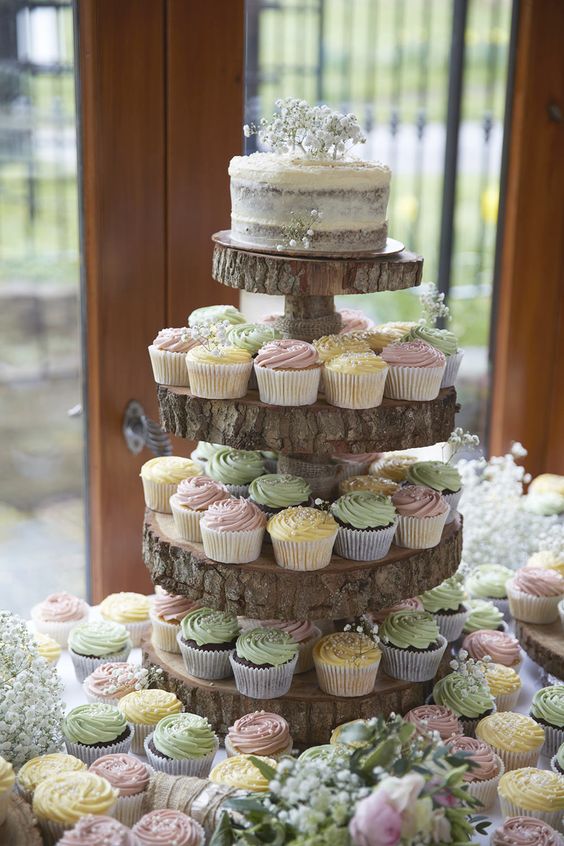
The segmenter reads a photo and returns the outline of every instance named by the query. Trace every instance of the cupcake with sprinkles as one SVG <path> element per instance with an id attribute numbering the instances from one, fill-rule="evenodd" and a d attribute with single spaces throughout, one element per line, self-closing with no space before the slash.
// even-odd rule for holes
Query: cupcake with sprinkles
<path id="1" fill-rule="evenodd" d="M 153 342 L 148 348 L 154 378 L 157 383 L 170 386 L 189 387 L 189 380 L 186 362 L 186 355 L 189 350 L 201 342 L 193 336 L 191 330 L 187 327 L 181 328 L 166 328 L 159 331 Z"/>
<path id="2" fill-rule="evenodd" d="M 326 693 L 336 696 L 351 697 L 369 695 L 374 687 L 382 655 L 376 635 L 370 636 L 363 631 L 354 631 L 350 626 L 348 631 L 338 632 L 326 635 L 317 642 L 314 648 L 313 655 L 319 686 Z"/>
<path id="3" fill-rule="evenodd" d="M 66 830 L 71 829 L 84 815 L 109 816 L 114 808 L 118 794 L 107 780 L 87 771 L 60 774 L 45 779 L 37 786 L 33 798 L 33 814 L 37 818 L 46 846 L 59 842 Z"/>
<path id="4" fill-rule="evenodd" d="M 153 733 L 146 738 L 144 745 L 145 751 L 149 764 L 156 770 L 172 775 L 180 775 L 201 778 L 208 778 L 214 758 L 219 747 L 219 741 L 206 718 L 190 713 L 180 713 L 165 717 L 158 722 Z"/>
<path id="5" fill-rule="evenodd" d="M 92 703 L 74 707 L 65 717 L 63 723 L 63 733 L 68 753 L 90 765 L 99 757 L 113 753 L 125 753 L 129 751 L 133 734 L 133 730 L 128 724 L 123 714 L 115 706 L 102 703 Z"/>
<path id="6" fill-rule="evenodd" d="M 331 514 L 314 508 L 298 506 L 285 509 L 274 515 L 268 520 L 267 529 L 272 542 L 276 563 L 285 569 L 305 571 L 322 569 L 330 564 L 334 544 L 338 533 L 338 525 Z"/>
<path id="7" fill-rule="evenodd" d="M 145 689 L 149 684 L 149 674 L 146 669 L 124 662 L 108 662 L 98 666 L 83 682 L 83 691 L 88 701 L 92 703 L 98 702 L 115 705 L 119 700 L 133 691 Z"/>
<path id="8" fill-rule="evenodd" d="M 32 801 L 34 792 L 38 785 L 47 778 L 62 774 L 87 770 L 87 766 L 85 762 L 70 754 L 58 752 L 34 757 L 24 764 L 17 773 L 16 786 L 18 793 L 28 802 Z"/>
<path id="9" fill-rule="evenodd" d="M 242 632 L 237 639 L 235 653 L 229 656 L 238 691 L 245 696 L 257 699 L 277 698 L 287 693 L 290 688 L 298 657 L 298 645 L 289 633 L 278 629 L 257 627 Z"/>
<path id="10" fill-rule="evenodd" d="M 237 755 L 223 760 L 214 767 L 210 774 L 210 781 L 219 784 L 253 793 L 267 793 L 269 788 L 269 780 L 262 773 L 252 759 L 256 757 L 264 764 L 275 770 L 277 762 L 274 758 L 262 756 Z"/>
<path id="11" fill-rule="evenodd" d="M 330 507 L 331 513 L 339 525 L 334 551 L 343 558 L 360 561 L 372 561 L 384 558 L 388 553 L 396 531 L 396 511 L 389 497 L 367 491 L 357 491 L 340 496 Z"/>
<path id="12" fill-rule="evenodd" d="M 118 753 L 105 755 L 99 758 L 90 765 L 88 770 L 106 779 L 119 794 L 113 814 L 119 821 L 128 826 L 132 826 L 138 821 L 142 814 L 143 803 L 149 786 L 151 772 L 146 764 L 129 754 Z"/>
<path id="13" fill-rule="evenodd" d="M 89 814 L 80 818 L 71 830 L 65 831 L 62 839 L 58 841 L 58 846 L 105 846 L 109 844 L 113 846 L 139 846 L 139 842 L 129 828 L 114 818 L 107 816 L 96 816 Z"/>
<path id="14" fill-rule="evenodd" d="M 236 616 L 229 612 L 218 611 L 205 607 L 192 609 L 183 619 L 177 640 L 186 668 L 190 674 L 197 678 L 210 680 L 226 678 L 231 675 L 230 656 L 234 653 L 236 641 L 240 633 L 240 628 Z"/>
<path id="15" fill-rule="evenodd" d="M 476 738 L 485 742 L 496 752 L 503 761 L 507 772 L 524 767 L 535 767 L 545 740 L 545 735 L 543 727 L 530 717 L 516 712 L 496 712 L 479 721 L 476 727 Z"/>
<path id="16" fill-rule="evenodd" d="M 562 846 L 562 837 L 556 830 L 539 819 L 529 816 L 507 817 L 503 822 L 491 835 L 491 846 Z"/>
<path id="17" fill-rule="evenodd" d="M 137 846 L 185 846 L 203 846 L 205 839 L 204 830 L 195 819 L 179 811 L 171 809 L 157 809 L 147 814 L 133 827 L 132 834 L 136 839 Z"/>
<path id="18" fill-rule="evenodd" d="M 477 723 L 482 719 L 496 710 L 495 700 L 486 681 L 485 669 L 487 662 L 475 661 L 469 657 L 465 651 L 461 650 L 451 664 L 454 671 L 437 681 L 433 688 L 432 695 L 433 701 L 438 704 L 450 708 L 459 718 L 463 727 L 465 736 L 474 736 Z"/>
<path id="19" fill-rule="evenodd" d="M 128 723 L 134 731 L 131 751 L 136 754 L 144 754 L 144 742 L 147 736 L 151 733 L 158 722 L 166 716 L 182 712 L 182 702 L 171 692 L 159 689 L 148 689 L 132 692 L 119 700 L 118 706 Z"/>
<path id="20" fill-rule="evenodd" d="M 247 714 L 235 721 L 233 725 L 229 727 L 225 740 L 225 749 L 228 757 L 249 754 L 274 758 L 288 755 L 292 752 L 293 742 L 287 721 L 281 716 L 277 714 L 260 710 Z"/>
<path id="21" fill-rule="evenodd" d="M 202 542 L 200 527 L 200 520 L 209 507 L 214 503 L 231 498 L 231 494 L 224 485 L 205 476 L 199 476 L 183 480 L 178 486 L 176 492 L 170 499 L 170 506 L 177 532 L 182 539 L 198 543 Z"/>
<path id="22" fill-rule="evenodd" d="M 381 405 L 388 371 L 388 366 L 382 358 L 370 350 L 365 352 L 347 352 L 332 358 L 324 364 L 323 375 L 323 383 L 327 402 L 331 405 L 342 408 L 353 409 L 373 408 Z"/>
<path id="23" fill-rule="evenodd" d="M 561 830 L 564 813 L 564 777 L 553 772 L 532 767 L 525 767 L 505 773 L 500 780 L 498 790 L 501 812 L 504 817 L 528 816 L 535 817 L 557 830 Z"/>
<path id="24" fill-rule="evenodd" d="M 517 704 L 522 687 L 522 683 L 518 674 L 513 668 L 497 663 L 487 663 L 485 669 L 486 681 L 492 694 L 495 698 L 497 711 L 514 711 Z"/>
<path id="25" fill-rule="evenodd" d="M 294 621 L 276 620 L 250 620 L 243 617 L 240 623 L 243 630 L 257 627 L 278 629 L 289 633 L 298 646 L 298 662 L 295 669 L 295 675 L 309 671 L 314 668 L 313 655 L 313 648 L 321 636 L 321 630 L 314 622 L 307 620 Z"/>

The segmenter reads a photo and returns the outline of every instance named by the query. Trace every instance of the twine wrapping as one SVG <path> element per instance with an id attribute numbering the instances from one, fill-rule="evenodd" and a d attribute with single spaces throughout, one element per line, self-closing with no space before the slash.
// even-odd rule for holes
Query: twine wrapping
<path id="1" fill-rule="evenodd" d="M 183 776 L 172 776 L 162 773 L 156 773 L 152 778 L 145 796 L 143 812 L 147 813 L 153 810 L 166 808 L 180 811 L 192 817 L 203 826 L 208 836 L 212 833 L 219 822 L 222 811 L 222 805 L 227 799 L 242 795 L 242 791 L 211 782 L 205 779 Z"/>

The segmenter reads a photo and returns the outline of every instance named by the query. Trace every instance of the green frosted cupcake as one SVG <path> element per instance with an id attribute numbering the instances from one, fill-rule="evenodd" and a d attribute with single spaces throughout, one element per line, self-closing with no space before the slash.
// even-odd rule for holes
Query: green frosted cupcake
<path id="1" fill-rule="evenodd" d="M 123 662 L 127 661 L 132 645 L 127 629 L 124 625 L 111 621 L 97 620 L 76 625 L 71 631 L 68 638 L 68 648 L 75 670 L 78 681 L 82 683 L 100 664 L 111 662 Z"/>
<path id="2" fill-rule="evenodd" d="M 245 324 L 247 321 L 244 315 L 237 308 L 232 305 L 212 305 L 199 308 L 192 311 L 188 319 L 188 326 L 193 327 L 201 323 L 211 323 L 226 322 L 232 325 Z"/>
<path id="3" fill-rule="evenodd" d="M 257 627 L 243 632 L 237 639 L 235 652 L 230 658 L 237 688 L 240 693 L 251 698 L 262 699 L 276 698 L 288 693 L 298 658 L 298 645 L 289 633 L 279 629 Z"/>
<path id="4" fill-rule="evenodd" d="M 469 633 L 480 630 L 490 630 L 505 631 L 506 627 L 503 618 L 503 614 L 490 600 L 474 599 L 465 601 L 469 612 L 463 628 L 463 633 Z"/>
<path id="5" fill-rule="evenodd" d="M 380 645 L 383 654 L 382 665 L 385 672 L 394 678 L 416 682 L 429 680 L 434 677 L 447 646 L 447 640 L 440 634 L 438 624 L 430 613 L 423 611 L 404 611 L 392 612 L 379 627 Z"/>
<path id="6" fill-rule="evenodd" d="M 545 742 L 541 753 L 551 758 L 556 755 L 559 748 L 564 742 L 564 684 L 543 687 L 535 693 L 531 705 L 530 716 L 543 727 L 545 734 Z"/>
<path id="7" fill-rule="evenodd" d="M 423 593 L 419 597 L 425 611 L 432 613 L 439 627 L 440 633 L 450 642 L 454 641 L 461 635 L 468 613 L 465 603 L 466 593 L 461 578 L 454 576 L 447 579 L 437 586 Z"/>
<path id="8" fill-rule="evenodd" d="M 564 743 L 562 743 L 558 749 L 556 755 L 552 758 L 551 763 L 551 767 L 553 771 L 560 775 L 564 776 Z"/>
<path id="9" fill-rule="evenodd" d="M 228 332 L 227 338 L 228 344 L 248 351 L 254 360 L 259 350 L 265 343 L 282 338 L 281 332 L 270 325 L 257 323 L 244 323 L 233 326 Z M 253 368 L 249 381 L 249 389 L 256 390 L 258 389 L 255 372 Z"/>
<path id="10" fill-rule="evenodd" d="M 264 459 L 259 451 L 236 450 L 225 447 L 210 454 L 206 467 L 206 474 L 214 480 L 224 484 L 230 493 L 235 496 L 248 496 L 250 482 L 265 474 Z"/>
<path id="11" fill-rule="evenodd" d="M 464 736 L 474 737 L 476 724 L 479 720 L 495 711 L 495 700 L 489 689 L 485 677 L 471 674 L 464 674 L 455 671 L 440 679 L 433 688 L 432 697 L 435 704 L 450 708 L 460 719 L 464 729 Z"/>
<path id="12" fill-rule="evenodd" d="M 214 758 L 219 747 L 219 741 L 207 719 L 191 713 L 181 713 L 167 716 L 158 722 L 153 733 L 146 738 L 144 745 L 149 764 L 156 770 L 172 775 L 178 775 L 202 778 L 207 778 L 211 770 Z"/>
<path id="13" fill-rule="evenodd" d="M 388 553 L 393 540 L 396 528 L 396 511 L 389 497 L 368 491 L 353 491 L 338 498 L 331 506 L 331 512 L 339 527 L 334 549 L 337 554 L 346 559 L 361 561 L 372 561 L 384 558 Z"/>
<path id="14" fill-rule="evenodd" d="M 452 522 L 457 514 L 457 508 L 462 492 L 460 475 L 456 467 L 441 461 L 421 461 L 410 465 L 407 475 L 408 483 L 430 488 L 441 493 L 451 508 L 446 523 Z"/>
<path id="15" fill-rule="evenodd" d="M 113 705 L 102 703 L 90 703 L 73 708 L 65 717 L 63 723 L 63 733 L 68 754 L 78 758 L 88 765 L 92 764 L 96 759 L 108 754 L 121 753 L 127 753 L 130 749 L 133 732 L 122 713 Z"/>
<path id="16" fill-rule="evenodd" d="M 401 339 L 402 342 L 417 340 L 421 340 L 439 350 L 445 355 L 446 361 L 446 367 L 441 386 L 441 388 L 450 387 L 454 385 L 464 353 L 458 346 L 458 340 L 454 334 L 448 330 L 418 324 L 410 329 Z"/>
<path id="17" fill-rule="evenodd" d="M 493 602 L 496 607 L 503 613 L 505 621 L 510 619 L 506 585 L 507 581 L 514 576 L 514 571 L 502 565 L 494 564 L 484 564 L 476 567 L 466 579 L 465 585 L 468 595 L 474 599 L 485 599 Z"/>
<path id="18" fill-rule="evenodd" d="M 288 474 L 280 474 L 274 473 L 258 477 L 249 484 L 249 499 L 263 511 L 270 515 L 292 506 L 296 506 L 308 503 L 311 495 L 311 489 L 309 483 L 301 477 Z"/>
<path id="19" fill-rule="evenodd" d="M 196 678 L 205 679 L 220 679 L 231 676 L 231 667 L 229 659 L 235 648 L 235 643 L 240 633 L 240 629 L 237 618 L 234 614 L 204 607 L 192 610 L 182 619 L 180 631 L 176 637 L 187 671 Z"/>

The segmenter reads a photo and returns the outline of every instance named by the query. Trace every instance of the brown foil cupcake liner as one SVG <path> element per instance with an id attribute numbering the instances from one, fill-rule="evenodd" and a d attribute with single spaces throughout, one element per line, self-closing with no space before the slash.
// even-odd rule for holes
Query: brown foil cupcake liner
<path id="1" fill-rule="evenodd" d="M 196 511 L 177 504 L 176 498 L 176 494 L 170 498 L 170 506 L 176 531 L 181 539 L 192 542 L 201 543 L 202 541 L 200 526 L 200 521 L 205 511 Z"/>
<path id="2" fill-rule="evenodd" d="M 382 668 L 386 674 L 394 678 L 406 681 L 419 682 L 433 679 L 437 671 L 444 653 L 447 647 L 447 640 L 440 634 L 438 640 L 440 645 L 436 649 L 425 651 L 420 650 L 412 651 L 398 648 L 380 641 L 380 648 L 382 652 Z"/>
<path id="3" fill-rule="evenodd" d="M 76 653 L 71 649 L 68 650 L 74 667 L 77 680 L 81 683 L 100 665 L 106 663 L 111 663 L 126 662 L 131 651 L 131 645 L 129 645 L 123 650 L 115 654 L 100 656 L 102 657 L 84 656 Z"/>
<path id="4" fill-rule="evenodd" d="M 207 680 L 215 680 L 229 678 L 232 674 L 230 659 L 230 655 L 234 653 L 234 649 L 216 650 L 196 649 L 183 642 L 182 637 L 182 632 L 178 632 L 177 641 L 188 673 L 196 678 Z"/>
<path id="5" fill-rule="evenodd" d="M 293 747 L 293 741 L 291 737 L 285 747 L 274 752 L 262 750 L 255 750 L 251 752 L 243 752 L 235 747 L 227 734 L 224 741 L 224 746 L 227 757 L 233 757 L 242 754 L 251 754 L 259 756 L 265 756 L 273 758 L 277 760 L 284 756 L 291 755 Z"/>
<path id="6" fill-rule="evenodd" d="M 203 545 L 206 556 L 218 562 L 236 564 L 249 563 L 255 560 L 260 556 L 265 529 L 262 527 L 248 531 L 230 532 L 222 532 L 213 530 L 201 525 Z"/>
<path id="7" fill-rule="evenodd" d="M 439 393 L 445 369 L 444 365 L 440 367 L 406 367 L 389 365 L 384 394 L 388 398 L 410 401 L 429 401 L 435 399 Z"/>
<path id="8" fill-rule="evenodd" d="M 252 368 L 252 360 L 246 363 L 228 364 L 197 362 L 188 361 L 187 367 L 189 376 L 191 393 L 195 396 L 211 399 L 232 399 L 244 397 L 247 393 L 249 380 Z"/>
<path id="9" fill-rule="evenodd" d="M 156 754 L 151 750 L 150 746 L 153 736 L 153 732 L 145 739 L 144 746 L 144 753 L 153 769 L 158 772 L 163 772 L 175 776 L 186 776 L 204 779 L 208 777 L 212 767 L 214 759 L 219 747 L 219 742 L 216 737 L 214 750 L 210 753 L 198 758 L 191 758 L 173 759 Z"/>
<path id="10" fill-rule="evenodd" d="M 563 596 L 533 596 L 523 592 L 513 587 L 512 580 L 509 580 L 506 586 L 510 612 L 515 619 L 525 622 L 535 624 L 548 624 L 556 622 L 559 616 L 558 609 L 558 605 Z"/>
<path id="11" fill-rule="evenodd" d="M 189 376 L 186 361 L 186 352 L 174 352 L 160 349 L 151 344 L 148 348 L 154 379 L 159 384 L 180 387 L 189 387 Z"/>
<path id="12" fill-rule="evenodd" d="M 180 650 L 177 641 L 177 636 L 181 629 L 180 624 L 174 624 L 158 619 L 159 618 L 151 614 L 152 632 L 152 641 L 154 646 L 170 653 L 180 654 Z"/>
<path id="13" fill-rule="evenodd" d="M 127 738 L 118 742 L 109 743 L 102 746 L 97 745 L 95 746 L 73 742 L 69 740 L 65 739 L 65 744 L 67 753 L 81 760 L 89 766 L 99 758 L 105 755 L 113 754 L 128 753 L 132 745 L 134 734 L 134 729 L 129 725 L 130 730 Z"/>
<path id="14" fill-rule="evenodd" d="M 383 559 L 388 553 L 396 532 L 396 521 L 390 526 L 378 529 L 358 530 L 353 528 L 340 526 L 335 543 L 334 552 L 338 555 L 346 559 L 358 561 L 373 561 Z"/>
<path id="15" fill-rule="evenodd" d="M 536 809 L 532 810 L 516 804 L 500 795 L 499 797 L 502 818 L 514 817 L 518 816 L 533 817 L 540 820 L 549 825 L 558 832 L 562 831 L 562 819 L 564 815 L 564 809 L 552 811 L 544 811 Z"/>
<path id="16" fill-rule="evenodd" d="M 147 479 L 141 476 L 146 507 L 156 512 L 171 514 L 170 499 L 176 492 L 179 483 L 170 483 L 156 482 L 150 479 Z"/>
<path id="17" fill-rule="evenodd" d="M 464 625 L 470 612 L 467 610 L 452 614 L 446 614 L 439 612 L 432 614 L 439 627 L 440 634 L 450 643 L 454 642 L 461 636 Z"/>
<path id="18" fill-rule="evenodd" d="M 376 407 L 382 404 L 387 373 L 387 367 L 373 373 L 342 373 L 324 367 L 323 380 L 326 400 L 330 404 L 337 407 L 349 409 L 367 409 Z"/>
<path id="19" fill-rule="evenodd" d="M 425 549 L 435 547 L 440 543 L 443 531 L 449 511 L 445 510 L 442 514 L 429 517 L 419 517 L 398 515 L 397 528 L 394 541 L 397 546 L 413 549 Z"/>
<path id="20" fill-rule="evenodd" d="M 310 541 L 291 541 L 279 540 L 271 536 L 276 564 L 282 568 L 297 571 L 311 571 L 323 569 L 330 564 L 337 531 L 329 537 Z"/>
<path id="21" fill-rule="evenodd" d="M 505 773 L 505 768 L 502 760 L 496 754 L 496 758 L 499 768 L 497 775 L 488 780 L 464 782 L 469 794 L 480 801 L 483 810 L 489 810 L 495 803 L 497 796 L 497 791 L 500 778 Z"/>
<path id="22" fill-rule="evenodd" d="M 280 666 L 264 667 L 253 667 L 242 664 L 236 660 L 234 655 L 229 656 L 237 689 L 243 695 L 255 699 L 268 699 L 277 698 L 287 693 L 291 686 L 294 673 L 298 658 L 297 654 L 292 660 Z"/>
<path id="23" fill-rule="evenodd" d="M 260 400 L 267 404 L 282 406 L 301 406 L 310 405 L 316 402 L 319 388 L 321 369 L 319 365 L 308 369 L 284 370 L 277 370 L 255 365 L 256 374 Z"/>
<path id="24" fill-rule="evenodd" d="M 330 695 L 350 698 L 355 697 L 367 696 L 373 691 L 380 663 L 380 658 L 369 667 L 335 666 L 318 659 L 315 663 L 318 683 L 322 691 Z"/>
<path id="25" fill-rule="evenodd" d="M 462 488 L 460 491 L 451 493 L 442 493 L 442 495 L 445 500 L 449 505 L 450 509 L 446 520 L 446 524 L 449 524 L 454 521 L 458 513 L 457 509 L 462 493 Z"/>
<path id="26" fill-rule="evenodd" d="M 464 356 L 464 350 L 459 350 L 454 354 L 446 357 L 446 364 L 444 374 L 441 381 L 441 389 L 454 386 L 462 360 Z"/>

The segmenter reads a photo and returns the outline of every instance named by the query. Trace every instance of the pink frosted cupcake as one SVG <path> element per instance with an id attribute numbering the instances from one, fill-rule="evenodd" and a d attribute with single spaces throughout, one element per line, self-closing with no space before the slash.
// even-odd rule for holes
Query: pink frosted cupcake
<path id="1" fill-rule="evenodd" d="M 411 597 L 400 601 L 392 606 L 387 607 L 380 609 L 377 611 L 370 612 L 370 616 L 373 622 L 378 624 L 382 623 L 387 616 L 398 611 L 423 611 L 424 609 L 421 600 L 417 597 Z"/>
<path id="2" fill-rule="evenodd" d="M 490 656 L 492 662 L 513 668 L 518 669 L 522 660 L 521 648 L 518 640 L 506 632 L 487 630 L 479 630 L 469 634 L 464 638 L 462 648 L 467 651 L 470 657 L 476 660 L 481 660 L 486 656 Z"/>
<path id="3" fill-rule="evenodd" d="M 341 317 L 342 325 L 339 334 L 347 334 L 353 332 L 365 331 L 374 327 L 374 323 L 362 310 L 345 308 L 338 311 Z"/>
<path id="4" fill-rule="evenodd" d="M 467 785 L 469 794 L 480 801 L 484 809 L 490 809 L 496 800 L 498 783 L 505 770 L 502 760 L 486 742 L 470 737 L 462 736 L 451 739 L 447 745 L 452 753 L 462 752 L 466 754 L 473 765 L 464 775 L 464 780 Z"/>
<path id="5" fill-rule="evenodd" d="M 200 519 L 211 504 L 232 498 L 230 494 L 224 485 L 205 476 L 200 476 L 182 480 L 176 492 L 170 499 L 170 505 L 176 529 L 181 538 L 189 541 L 201 543 Z"/>
<path id="6" fill-rule="evenodd" d="M 262 711 L 255 711 L 240 718 L 229 728 L 225 740 L 225 747 L 228 757 L 243 754 L 249 754 L 276 758 L 291 753 L 293 744 L 288 723 L 282 716 L 274 713 Z"/>
<path id="7" fill-rule="evenodd" d="M 90 814 L 80 818 L 73 828 L 65 832 L 58 842 L 58 846 L 106 846 L 110 844 L 114 846 L 139 846 L 139 841 L 128 827 L 124 825 L 116 819 L 108 816 L 97 816 Z"/>
<path id="8" fill-rule="evenodd" d="M 412 401 L 426 401 L 435 399 L 439 393 L 446 365 L 446 358 L 442 352 L 421 341 L 409 341 L 411 342 L 390 344 L 382 351 L 381 356 L 389 367 L 384 395 L 393 399 Z"/>
<path id="9" fill-rule="evenodd" d="M 155 646 L 168 652 L 179 654 L 180 650 L 177 641 L 177 636 L 180 631 L 180 624 L 185 615 L 197 607 L 198 603 L 185 596 L 169 594 L 161 588 L 151 602 L 150 618 L 152 625 L 152 641 Z"/>
<path id="10" fill-rule="evenodd" d="M 99 758 L 90 765 L 89 771 L 106 779 L 118 793 L 118 797 L 113 813 L 117 820 L 130 827 L 134 825 L 142 815 L 142 806 L 150 780 L 150 771 L 146 764 L 129 754 L 122 753 L 105 755 Z"/>
<path id="11" fill-rule="evenodd" d="M 298 645 L 298 661 L 294 673 L 297 674 L 309 671 L 314 668 L 313 653 L 313 649 L 317 641 L 321 636 L 321 632 L 317 626 L 312 622 L 307 620 L 297 621 L 265 620 L 267 621 L 258 621 L 255 625 L 265 628 L 278 629 L 287 632 Z M 263 753 L 267 755 L 270 753 Z"/>
<path id="12" fill-rule="evenodd" d="M 431 548 L 439 544 L 450 509 L 449 505 L 439 492 L 423 486 L 405 485 L 397 490 L 392 497 L 392 502 L 398 513 L 398 520 L 394 543 L 399 546 L 414 549 L 422 549 Z"/>
<path id="13" fill-rule="evenodd" d="M 189 378 L 186 363 L 186 353 L 193 347 L 199 344 L 199 340 L 193 338 L 189 327 L 181 328 L 168 328 L 160 330 L 153 342 L 148 348 L 155 382 L 165 385 L 189 387 Z"/>
<path id="14" fill-rule="evenodd" d="M 491 846 L 562 846 L 562 837 L 556 830 L 542 820 L 529 816 L 515 816 L 506 818 L 502 824 L 491 835 Z"/>
<path id="15" fill-rule="evenodd" d="M 549 624 L 555 622 L 559 616 L 558 605 L 564 597 L 564 577 L 555 570 L 535 567 L 524 567 L 515 574 L 513 578 L 507 581 L 506 586 L 510 612 L 515 619 L 534 624 Z"/>
<path id="16" fill-rule="evenodd" d="M 205 838 L 204 829 L 194 819 L 179 811 L 170 809 L 158 809 L 147 814 L 134 826 L 132 832 L 136 837 L 138 846 L 185 846 L 203 846 Z"/>
<path id="17" fill-rule="evenodd" d="M 97 666 L 91 674 L 86 677 L 83 683 L 83 690 L 89 703 L 99 702 L 110 704 L 116 704 L 119 699 L 136 690 L 147 689 L 149 681 L 149 675 L 146 669 L 124 662 L 108 662 Z"/>
<path id="18" fill-rule="evenodd" d="M 70 631 L 77 623 L 88 621 L 89 607 L 85 601 L 67 592 L 52 593 L 42 602 L 32 608 L 31 615 L 36 631 L 49 636 L 58 642 L 62 647 L 66 648 Z"/>
<path id="19" fill-rule="evenodd" d="M 282 339 L 267 343 L 259 351 L 254 360 L 254 365 L 261 401 L 268 404 L 286 406 L 301 406 L 315 403 L 318 393 L 321 371 L 321 362 L 314 346 L 304 341 L 289 339 Z"/>
<path id="20" fill-rule="evenodd" d="M 237 564 L 248 563 L 257 559 L 260 555 L 266 524 L 266 515 L 256 506 L 244 498 L 232 498 L 213 503 L 201 518 L 200 525 L 205 555 L 217 562 Z"/>
<path id="21" fill-rule="evenodd" d="M 416 726 L 417 733 L 422 735 L 434 732 L 438 733 L 442 741 L 447 741 L 454 737 L 463 735 L 463 728 L 457 715 L 449 707 L 433 704 L 429 704 L 416 707 L 406 713 L 404 719 Z"/>

